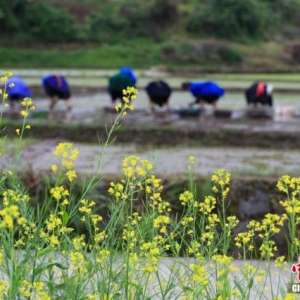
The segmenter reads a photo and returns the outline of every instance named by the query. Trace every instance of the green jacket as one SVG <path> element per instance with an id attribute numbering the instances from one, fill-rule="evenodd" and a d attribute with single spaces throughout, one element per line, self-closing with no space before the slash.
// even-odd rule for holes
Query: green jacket
<path id="1" fill-rule="evenodd" d="M 132 80 L 127 76 L 123 74 L 119 73 L 110 78 L 109 83 L 109 90 L 114 91 L 121 91 L 125 89 L 130 86 L 133 86 Z"/>

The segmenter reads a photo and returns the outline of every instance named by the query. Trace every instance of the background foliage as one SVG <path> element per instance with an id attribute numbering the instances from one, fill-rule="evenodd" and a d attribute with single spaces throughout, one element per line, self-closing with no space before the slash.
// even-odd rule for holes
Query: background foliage
<path id="1" fill-rule="evenodd" d="M 200 36 L 210 36 L 221 37 L 233 40 L 242 39 L 267 39 L 270 33 L 275 32 L 279 34 L 285 31 L 294 29 L 299 25 L 300 5 L 299 0 L 250 0 L 246 1 L 224 0 L 204 0 L 200 1 L 186 0 L 156 0 L 144 1 L 138 0 L 98 1 L 92 0 L 78 1 L 58 1 L 0 0 L 0 16 L 1 36 L 9 36 L 17 31 L 13 38 L 19 42 L 23 39 L 53 42 L 86 40 L 84 41 L 115 41 L 121 39 L 126 39 L 138 36 L 145 36 L 159 39 L 170 33 L 178 35 L 186 35 L 190 33 Z"/>
<path id="2" fill-rule="evenodd" d="M 78 0 L 0 0 L 0 55 L 6 59 L 0 61 L 2 67 L 8 66 L 23 67 L 45 67 L 52 63 L 56 67 L 115 67 L 121 64 L 129 64 L 135 67 L 145 67 L 157 65 L 185 66 L 199 64 L 204 68 L 221 71 L 228 66 L 236 66 L 240 69 L 242 62 L 250 71 L 260 66 L 265 70 L 289 70 L 299 64 L 298 54 L 300 30 L 300 0 L 250 0 L 246 1 L 224 0 Z M 29 59 L 18 62 L 17 51 Z M 137 54 L 141 52 L 144 56 L 142 60 Z M 62 50 L 65 57 L 61 58 Z"/>

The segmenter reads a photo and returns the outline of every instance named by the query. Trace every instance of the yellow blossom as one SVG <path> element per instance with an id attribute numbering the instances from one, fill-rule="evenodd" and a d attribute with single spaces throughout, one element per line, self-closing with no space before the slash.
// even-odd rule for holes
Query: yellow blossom
<path id="1" fill-rule="evenodd" d="M 58 166 L 56 164 L 52 164 L 51 166 L 51 170 L 53 173 L 57 173 L 58 169 Z"/>
<path id="2" fill-rule="evenodd" d="M 209 282 L 208 274 L 206 268 L 201 264 L 192 264 L 191 263 L 190 268 L 192 272 L 192 279 L 193 281 L 201 286 L 201 288 L 206 288 Z"/>
<path id="3" fill-rule="evenodd" d="M 57 186 L 55 187 L 54 187 L 50 189 L 50 193 L 53 198 L 58 201 L 62 200 L 61 199 L 69 196 L 69 194 L 68 190 L 67 190 L 62 186 Z"/>
<path id="4" fill-rule="evenodd" d="M 193 202 L 194 198 L 193 194 L 189 191 L 186 191 L 181 194 L 180 193 L 179 199 L 182 205 L 185 206 L 192 202 Z"/>
<path id="5" fill-rule="evenodd" d="M 73 182 L 75 178 L 76 180 L 77 176 L 77 175 L 75 171 L 73 170 L 68 170 L 66 174 L 67 178 L 68 178 L 69 182 Z"/>
<path id="6" fill-rule="evenodd" d="M 285 261 L 285 257 L 283 256 L 278 257 L 275 261 L 275 265 L 277 268 L 281 268 Z"/>
<path id="7" fill-rule="evenodd" d="M 122 97 L 122 102 L 117 104 L 115 107 L 116 111 L 119 112 L 123 111 L 123 116 L 125 116 L 127 111 L 130 110 L 134 110 L 134 106 L 133 101 L 136 99 L 137 95 L 137 89 L 134 87 L 128 87 L 122 91 L 123 96 Z"/>

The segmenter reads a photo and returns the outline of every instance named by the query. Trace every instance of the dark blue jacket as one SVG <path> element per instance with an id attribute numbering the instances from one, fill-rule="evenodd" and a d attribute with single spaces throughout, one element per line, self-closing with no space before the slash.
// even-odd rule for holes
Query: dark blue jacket
<path id="1" fill-rule="evenodd" d="M 225 93 L 224 89 L 215 83 L 210 81 L 205 81 L 207 82 L 197 82 L 191 83 L 190 87 L 190 91 L 196 98 L 199 97 L 212 97 L 210 96 L 217 97 L 222 97 Z"/>

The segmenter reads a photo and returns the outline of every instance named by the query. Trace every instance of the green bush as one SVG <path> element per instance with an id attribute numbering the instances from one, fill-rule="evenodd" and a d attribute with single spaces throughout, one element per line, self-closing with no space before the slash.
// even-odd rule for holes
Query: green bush
<path id="1" fill-rule="evenodd" d="M 76 38 L 76 32 L 73 18 L 68 14 L 64 11 L 56 8 L 45 3 L 35 3 L 37 4 L 32 4 L 27 7 L 25 16 L 23 21 L 25 30 L 36 39 L 43 41 L 52 42 L 59 42 L 68 41 L 72 40 Z"/>
<path id="2" fill-rule="evenodd" d="M 8 34 L 18 29 L 20 24 L 20 20 L 21 20 L 24 13 L 27 2 L 26 0 L 0 0 L 0 22 L 1 34 L 5 34 L 6 33 Z"/>
<path id="3" fill-rule="evenodd" d="M 24 40 L 36 40 L 44 42 L 58 42 L 74 40 L 77 34 L 73 18 L 66 12 L 51 5 L 44 2 L 31 2 L 24 0 L 13 0 L 9 1 L 5 0 L 0 0 L 0 18 L 1 36 L 10 36 L 14 33 L 14 39 L 23 41 Z"/>
<path id="4" fill-rule="evenodd" d="M 119 39 L 123 39 L 135 37 L 146 37 L 155 38 L 160 37 L 166 28 L 168 26 L 175 22 L 178 14 L 177 8 L 177 4 L 170 0 L 157 0 L 149 1 L 146 3 L 136 0 L 130 0 L 126 1 L 120 2 L 114 4 L 110 3 L 107 5 L 103 6 L 102 10 L 92 15 L 88 20 L 88 35 L 90 39 L 101 41 L 114 41 Z"/>
<path id="5" fill-rule="evenodd" d="M 219 37 L 234 39 L 243 37 L 252 38 L 256 38 L 263 37 L 269 30 L 268 26 L 271 14 L 270 8 L 268 4 L 264 2 L 255 0 L 242 1 L 230 0 L 207 0 L 204 4 L 200 5 L 190 17 L 188 21 L 187 28 L 189 32 L 207 35 L 215 35 Z"/>

